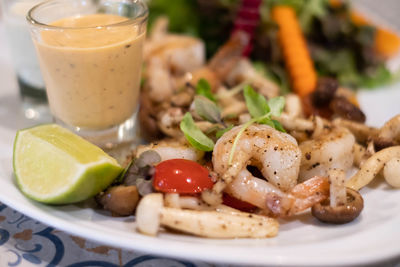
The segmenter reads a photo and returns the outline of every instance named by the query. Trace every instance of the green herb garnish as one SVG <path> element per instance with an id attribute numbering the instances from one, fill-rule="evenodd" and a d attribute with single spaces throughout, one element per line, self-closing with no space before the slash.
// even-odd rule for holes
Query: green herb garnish
<path id="1" fill-rule="evenodd" d="M 265 97 L 262 95 L 257 93 L 250 85 L 246 85 L 244 89 L 244 95 L 247 107 L 249 112 L 253 119 L 254 118 L 260 117 L 270 112 L 270 108 Z"/>
<path id="2" fill-rule="evenodd" d="M 201 95 L 209 99 L 214 102 L 216 102 L 216 98 L 212 92 L 211 87 L 207 80 L 206 80 L 203 78 L 199 80 L 196 87 L 196 93 L 197 95 Z"/>
<path id="3" fill-rule="evenodd" d="M 190 113 L 188 111 L 183 118 L 180 124 L 180 128 L 184 134 L 189 143 L 194 147 L 199 150 L 204 151 L 212 151 L 214 147 L 214 142 L 201 131 L 196 125 Z"/>
<path id="4" fill-rule="evenodd" d="M 205 97 L 201 95 L 197 95 L 199 96 L 195 96 L 194 101 L 195 112 L 202 118 L 212 123 L 222 123 L 221 117 L 221 113 L 219 107 L 212 101 Z"/>
<path id="5" fill-rule="evenodd" d="M 243 133 L 248 127 L 254 123 L 265 124 L 270 126 L 280 131 L 285 132 L 285 131 L 281 124 L 277 121 L 272 119 L 271 116 L 280 116 L 283 110 L 285 103 L 285 99 L 281 96 L 273 98 L 267 101 L 264 96 L 256 92 L 251 86 L 247 85 L 244 89 L 244 95 L 246 102 L 247 107 L 252 118 L 252 119 L 244 124 L 239 132 L 235 138 L 229 157 L 229 165 L 232 165 L 233 156 L 236 149 L 237 144 L 240 138 Z"/>
<path id="6" fill-rule="evenodd" d="M 275 128 L 276 123 L 280 122 L 273 123 L 271 117 L 272 116 L 279 116 L 282 112 L 285 105 L 285 100 L 283 96 L 276 97 L 271 99 L 267 101 L 265 97 L 254 90 L 251 86 L 247 85 L 244 90 L 244 95 L 247 107 L 251 116 L 252 116 L 252 121 L 262 124 L 266 124 L 270 125 Z"/>

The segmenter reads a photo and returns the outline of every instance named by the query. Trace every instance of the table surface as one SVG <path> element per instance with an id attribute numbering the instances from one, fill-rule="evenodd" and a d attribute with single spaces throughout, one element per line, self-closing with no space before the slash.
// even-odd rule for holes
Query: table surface
<path id="1" fill-rule="evenodd" d="M 135 251 L 128 251 L 93 242 L 89 240 L 60 231 L 28 217 L 0 203 L 0 267 L 5 266 L 68 266 L 72 267 L 95 266 L 197 266 L 215 266 L 207 263 L 186 261 L 164 258 Z M 11 129 L 17 129 L 33 125 L 37 122 L 25 119 L 18 95 L 18 89 L 8 49 L 5 43 L 4 30 L 0 19 L 0 124 Z M 400 266 L 397 259 L 395 262 L 381 263 L 377 266 Z M 9 119 L 9 114 L 13 114 L 14 119 Z"/>

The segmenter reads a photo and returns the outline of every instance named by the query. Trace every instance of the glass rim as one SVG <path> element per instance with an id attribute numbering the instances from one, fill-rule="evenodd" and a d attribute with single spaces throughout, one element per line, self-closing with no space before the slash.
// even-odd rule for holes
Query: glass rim
<path id="1" fill-rule="evenodd" d="M 143 0 L 133 0 L 132 3 L 140 5 L 143 9 L 138 15 L 133 18 L 126 17 L 128 20 L 120 22 L 103 25 L 92 26 L 84 27 L 72 27 L 56 26 L 45 23 L 39 21 L 33 17 L 33 12 L 44 6 L 53 2 L 60 1 L 60 0 L 48 0 L 36 5 L 29 10 L 26 16 L 27 22 L 33 26 L 49 29 L 64 29 L 68 30 L 81 29 L 101 29 L 107 27 L 117 27 L 131 25 L 137 25 L 141 24 L 147 20 L 149 12 L 147 5 L 145 4 Z M 63 1 L 70 2 L 67 0 L 62 0 Z M 100 13 L 94 13 L 97 14 L 102 14 Z"/>

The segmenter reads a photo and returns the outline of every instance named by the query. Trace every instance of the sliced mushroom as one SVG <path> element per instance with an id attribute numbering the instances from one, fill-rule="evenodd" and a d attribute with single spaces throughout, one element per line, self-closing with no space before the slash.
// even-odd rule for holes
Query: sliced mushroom
<path id="1" fill-rule="evenodd" d="M 284 113 L 280 115 L 282 116 L 277 117 L 273 116 L 273 119 L 278 120 L 286 130 L 293 131 L 308 131 L 313 132 L 315 127 L 314 123 L 310 120 L 305 119 L 301 118 L 294 118 Z"/>
<path id="2" fill-rule="evenodd" d="M 180 196 L 179 194 L 175 193 L 167 193 L 166 195 L 165 193 L 164 205 L 167 207 L 180 209 L 201 210 L 211 210 L 214 208 L 208 205 L 199 198 L 194 196 Z"/>
<path id="3" fill-rule="evenodd" d="M 234 212 L 230 210 L 212 211 L 202 211 L 186 210 L 175 208 L 164 207 L 163 198 L 162 194 L 149 194 L 142 199 L 138 206 L 136 214 L 137 229 L 141 232 L 148 235 L 156 235 L 161 225 L 168 228 L 199 236 L 214 238 L 260 238 L 277 236 L 279 225 L 276 219 L 266 217 L 242 212 L 238 211 Z"/>
<path id="4" fill-rule="evenodd" d="M 347 191 L 345 185 L 344 187 L 346 176 L 346 175 L 344 171 L 340 169 L 333 168 L 333 169 L 328 170 L 328 178 L 330 182 L 330 206 L 334 207 L 342 205 L 344 203 L 346 203 L 347 199 Z"/>
<path id="5" fill-rule="evenodd" d="M 384 167 L 383 172 L 386 182 L 390 185 L 396 188 L 400 188 L 400 157 L 396 157 L 398 158 L 394 158 L 388 161 Z"/>
<path id="6" fill-rule="evenodd" d="M 400 143 L 400 115 L 397 115 L 387 122 L 384 125 L 379 131 L 377 135 L 374 139 L 375 147 L 379 150 L 390 146 L 399 145 Z"/>
<path id="7" fill-rule="evenodd" d="M 357 143 L 356 142 L 353 146 L 353 151 L 354 159 L 353 163 L 355 167 L 361 168 L 361 167 L 370 156 L 365 147 Z"/>
<path id="8" fill-rule="evenodd" d="M 137 205 L 139 199 L 139 195 L 136 186 L 126 186 L 120 185 L 118 186 L 114 186 L 107 189 L 104 193 L 100 194 L 97 198 L 98 202 L 102 205 L 104 209 L 109 211 L 115 216 L 126 216 L 134 214 L 135 209 Z"/>
<path id="9" fill-rule="evenodd" d="M 285 96 L 286 105 L 285 106 L 285 113 L 289 116 L 294 118 L 297 117 L 304 117 L 304 114 L 302 104 L 300 97 L 296 94 L 292 93 L 290 93 Z"/>
<path id="10" fill-rule="evenodd" d="M 378 152 L 373 155 L 362 165 L 361 169 L 346 182 L 346 186 L 356 190 L 358 190 L 363 187 L 370 183 L 377 175 L 385 165 L 388 161 L 394 158 L 400 158 L 400 146 L 395 146 L 386 148 Z"/>
<path id="11" fill-rule="evenodd" d="M 335 115 L 345 119 L 358 122 L 363 123 L 365 122 L 366 118 L 365 114 L 356 106 L 352 103 L 346 98 L 342 96 L 337 96 L 331 101 L 330 106 Z"/>
<path id="12" fill-rule="evenodd" d="M 334 224 L 342 224 L 350 222 L 357 218 L 361 212 L 363 208 L 363 199 L 361 195 L 355 190 L 348 188 L 346 189 L 347 195 L 347 203 L 333 207 L 329 205 L 329 200 L 326 200 L 313 206 L 312 209 L 312 215 L 322 222 Z"/>
<path id="13" fill-rule="evenodd" d="M 370 136 L 374 136 L 378 133 L 378 129 L 376 128 L 366 126 L 365 124 L 340 118 L 336 118 L 333 122 L 334 125 L 344 127 L 350 130 L 356 138 L 356 139 L 359 143 L 363 144 L 367 143 L 368 140 Z"/>
<path id="14" fill-rule="evenodd" d="M 327 77 L 324 77 L 319 79 L 315 90 L 312 96 L 312 100 L 314 105 L 320 107 L 322 107 L 328 105 L 334 97 L 339 85 L 336 79 L 331 78 Z"/>

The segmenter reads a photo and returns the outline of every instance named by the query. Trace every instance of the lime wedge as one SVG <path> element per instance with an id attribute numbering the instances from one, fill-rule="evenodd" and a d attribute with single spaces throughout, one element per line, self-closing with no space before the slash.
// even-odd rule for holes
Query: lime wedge
<path id="1" fill-rule="evenodd" d="M 98 193 L 104 189 L 121 173 L 122 169 L 115 159 L 112 158 L 99 148 L 71 132 L 55 124 L 49 124 L 21 130 L 17 132 L 14 144 L 14 151 L 13 160 L 14 172 L 18 186 L 25 195 L 37 201 L 52 204 L 65 204 L 78 202 L 86 199 Z"/>

